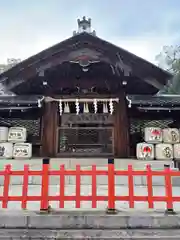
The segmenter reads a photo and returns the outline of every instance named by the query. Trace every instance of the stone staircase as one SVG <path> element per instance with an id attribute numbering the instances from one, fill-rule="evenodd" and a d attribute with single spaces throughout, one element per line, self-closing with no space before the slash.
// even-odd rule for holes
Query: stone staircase
<path id="1" fill-rule="evenodd" d="M 154 213 L 150 212 L 142 213 L 137 212 L 125 213 L 120 213 L 116 215 L 107 215 L 102 212 L 65 212 L 53 213 L 50 215 L 42 215 L 31 212 L 27 213 L 17 212 L 16 213 L 10 212 L 6 213 L 0 212 L 0 239 L 16 240 L 25 239 L 29 240 L 34 239 L 38 240 L 43 239 L 59 240 L 62 239 L 130 239 L 147 239 L 162 239 L 166 240 L 175 239 L 180 239 L 180 215 L 172 216 L 165 215 L 162 213 Z"/>

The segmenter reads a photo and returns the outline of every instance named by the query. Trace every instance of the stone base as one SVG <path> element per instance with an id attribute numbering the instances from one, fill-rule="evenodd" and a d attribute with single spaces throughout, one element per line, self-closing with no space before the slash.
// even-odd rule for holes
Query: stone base
<path id="1" fill-rule="evenodd" d="M 107 215 L 101 212 L 76 212 L 78 211 L 66 213 L 60 212 L 53 215 L 41 215 L 30 212 L 23 213 L 21 212 L 0 212 L 0 239 L 52 239 L 109 239 L 163 239 L 167 240 L 174 239 L 180 239 L 180 232 L 179 227 L 180 219 L 180 215 L 172 216 L 165 216 L 167 215 L 157 213 L 153 214 L 151 212 L 141 213 L 134 212 L 130 213 L 120 213 L 116 215 Z"/>
<path id="2" fill-rule="evenodd" d="M 81 230 L 47 230 L 45 229 L 37 230 L 9 229 L 1 229 L 0 232 L 0 239 L 3 240 L 18 240 L 22 239 L 33 240 L 51 240 L 72 239 L 105 239 L 132 240 L 148 240 L 161 239 L 166 240 L 175 239 L 179 240 L 180 238 L 180 230 L 157 230 L 157 229 L 152 231 L 152 229 L 140 230 L 142 229 L 134 230 L 128 230 L 130 229 L 122 230 L 92 230 L 94 229 L 88 230 L 89 229 L 84 230 L 80 229 Z"/>

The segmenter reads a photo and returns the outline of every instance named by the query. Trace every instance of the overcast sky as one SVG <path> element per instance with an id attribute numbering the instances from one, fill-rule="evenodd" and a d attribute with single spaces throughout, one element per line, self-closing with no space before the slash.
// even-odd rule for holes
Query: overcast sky
<path id="1" fill-rule="evenodd" d="M 5 63 L 7 58 L 19 58 L 24 59 L 65 39 L 72 36 L 72 32 L 77 29 L 77 18 L 81 18 L 84 15 L 92 19 L 92 25 L 99 37 L 111 42 L 128 50 L 152 62 L 155 62 L 155 57 L 161 50 L 164 45 L 168 45 L 180 43 L 180 0 L 88 0 L 90 1 L 75 0 L 0 0 L 0 14 L 1 18 L 0 25 L 0 63 Z"/>

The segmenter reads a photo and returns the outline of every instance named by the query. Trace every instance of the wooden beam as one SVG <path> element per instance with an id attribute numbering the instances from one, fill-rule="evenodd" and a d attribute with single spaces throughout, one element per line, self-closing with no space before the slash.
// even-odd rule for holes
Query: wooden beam
<path id="1" fill-rule="evenodd" d="M 175 118 L 173 119 L 178 119 L 178 115 L 179 111 L 174 111 L 172 110 L 171 112 L 162 110 L 158 111 L 146 111 L 148 112 L 143 111 L 139 111 L 138 108 L 133 107 L 128 109 L 128 115 L 129 119 L 133 119 L 148 120 L 161 120 Z"/>
<path id="2" fill-rule="evenodd" d="M 45 58 L 39 59 L 31 64 L 30 64 L 19 70 L 16 74 L 12 75 L 13 76 L 7 80 L 10 80 L 12 82 L 12 86 L 11 84 L 8 84 L 8 89 L 10 90 L 15 87 L 19 85 L 21 83 L 26 81 L 34 76 L 38 75 L 41 72 L 54 67 L 61 64 L 66 61 L 70 61 L 71 59 L 71 55 L 73 52 L 77 52 L 77 50 L 82 50 L 87 49 L 87 47 L 85 48 L 83 44 L 79 43 L 78 45 L 69 46 L 68 45 L 66 49 L 62 49 L 60 50 L 56 53 L 52 53 L 52 55 Z M 95 50 L 90 47 L 89 48 L 90 51 Z M 99 56 L 100 58 L 98 59 L 101 59 L 101 57 Z"/>
<path id="3" fill-rule="evenodd" d="M 130 141 L 129 140 L 129 123 L 127 113 L 127 103 L 124 92 L 123 94 L 122 92 L 119 97 L 119 103 L 116 104 L 115 112 L 114 117 L 114 149 L 115 155 L 116 157 L 125 158 L 129 156 Z"/>
<path id="4" fill-rule="evenodd" d="M 160 90 L 165 86 L 159 82 L 155 79 L 151 78 L 146 78 L 142 80 L 144 81 L 150 85 L 151 85 L 156 88 Z"/>
<path id="5" fill-rule="evenodd" d="M 44 105 L 42 120 L 41 127 L 41 134 L 42 144 L 41 155 L 44 157 L 55 157 L 56 153 L 56 138 L 58 123 L 58 103 L 56 102 L 46 102 Z"/>

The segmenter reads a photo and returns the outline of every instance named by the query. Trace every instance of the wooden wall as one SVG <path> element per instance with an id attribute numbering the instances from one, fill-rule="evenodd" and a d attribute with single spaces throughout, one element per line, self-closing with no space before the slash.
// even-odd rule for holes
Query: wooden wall
<path id="1" fill-rule="evenodd" d="M 127 112 L 127 105 L 125 95 L 124 93 L 121 93 L 119 97 L 119 102 L 120 103 L 116 104 L 114 116 L 114 152 L 116 157 L 124 158 L 129 157 L 130 142 L 129 137 L 129 122 Z"/>
<path id="2" fill-rule="evenodd" d="M 41 134 L 42 134 L 41 138 L 42 142 L 41 155 L 43 157 L 55 157 L 57 154 L 57 133 L 59 116 L 58 109 L 58 103 L 56 102 L 48 102 L 44 104 L 43 111 L 41 129 Z M 119 103 L 117 103 L 115 107 L 114 120 L 114 153 L 116 157 L 118 157 L 125 158 L 129 156 L 130 143 L 129 138 L 129 123 L 127 113 L 127 105 L 126 101 L 125 94 L 121 94 L 119 97 Z"/>
<path id="3" fill-rule="evenodd" d="M 55 157 L 56 153 L 56 149 L 57 145 L 56 141 L 57 135 L 58 117 L 59 116 L 58 111 L 58 103 L 56 102 L 48 102 L 44 104 L 43 111 L 41 130 L 41 136 L 42 144 L 41 155 L 44 157 Z"/>

